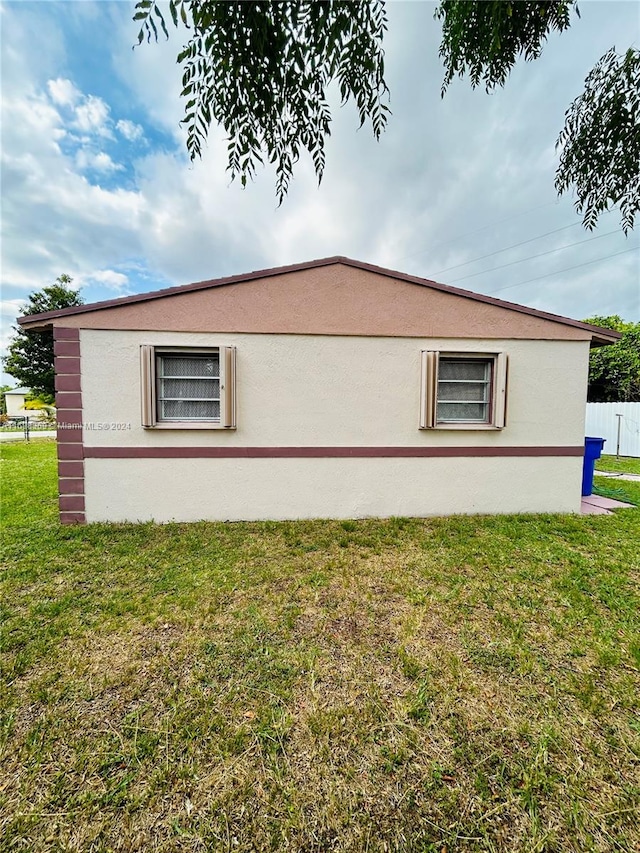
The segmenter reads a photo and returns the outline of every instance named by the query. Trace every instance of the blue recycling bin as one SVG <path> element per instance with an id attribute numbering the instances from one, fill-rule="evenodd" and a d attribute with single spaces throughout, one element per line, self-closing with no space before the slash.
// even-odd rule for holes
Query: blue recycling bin
<path id="1" fill-rule="evenodd" d="M 595 437 L 586 437 L 583 464 L 582 491 L 582 497 L 591 495 L 593 488 L 593 484 L 595 461 L 600 458 L 605 442 L 605 438 Z"/>

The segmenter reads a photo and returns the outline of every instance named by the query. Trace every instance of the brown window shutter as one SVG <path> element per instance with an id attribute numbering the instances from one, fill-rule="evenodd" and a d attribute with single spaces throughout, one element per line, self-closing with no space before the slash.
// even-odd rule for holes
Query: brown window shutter
<path id="1" fill-rule="evenodd" d="M 236 348 L 231 346 L 220 347 L 221 356 L 222 376 L 221 375 L 222 406 L 221 417 L 223 427 L 232 429 L 236 428 Z"/>
<path id="2" fill-rule="evenodd" d="M 421 378 L 420 401 L 420 429 L 430 429 L 435 427 L 436 423 L 437 387 L 438 363 L 438 352 L 434 351 L 421 351 Z"/>
<path id="3" fill-rule="evenodd" d="M 494 396 L 494 414 L 493 423 L 496 428 L 505 428 L 507 421 L 507 394 L 508 372 L 508 357 L 506 353 L 498 353 L 495 359 L 494 366 L 493 394 Z"/>
<path id="4" fill-rule="evenodd" d="M 141 416 L 142 426 L 147 427 L 152 427 L 156 425 L 155 389 L 155 348 L 151 345 L 141 345 L 140 350 L 141 401 Z"/>

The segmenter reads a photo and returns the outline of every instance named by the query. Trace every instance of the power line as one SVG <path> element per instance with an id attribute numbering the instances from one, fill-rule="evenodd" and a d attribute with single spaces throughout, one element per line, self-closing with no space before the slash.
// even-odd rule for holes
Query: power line
<path id="1" fill-rule="evenodd" d="M 619 232 L 617 228 L 612 231 L 569 244 L 541 253 L 518 260 L 507 263 L 494 268 L 467 275 L 450 281 L 451 284 L 473 277 L 486 274 L 530 260 L 545 256 L 562 250 L 568 248 L 596 240 Z"/>
<path id="2" fill-rule="evenodd" d="M 432 275 L 438 275 L 481 260 L 492 257 L 497 254 L 501 253 L 510 249 L 515 248 L 530 243 L 559 232 L 573 228 L 581 224 L 580 222 L 573 222 L 575 223 L 550 231 L 538 236 L 500 249 L 486 255 L 475 258 L 468 261 L 442 270 L 437 271 Z"/>
<path id="3" fill-rule="evenodd" d="M 412 258 L 430 251 L 459 239 L 478 233 L 506 221 L 510 221 L 531 212 L 553 205 L 558 207 L 559 201 L 553 201 L 527 209 L 519 213 L 513 214 L 502 218 L 479 228 L 462 234 L 458 234 L 449 240 L 442 241 L 428 248 L 397 259 L 403 261 Z"/>
<path id="4" fill-rule="evenodd" d="M 545 278 L 583 267 L 636 250 L 640 248 L 640 246 L 636 246 L 622 251 L 567 268 L 533 278 L 517 283 L 498 288 L 488 292 L 490 294 L 495 293 L 515 287 L 518 287 L 525 284 Z"/>
<path id="5" fill-rule="evenodd" d="M 518 213 L 513 214 L 494 221 L 477 229 L 459 234 L 447 240 L 442 241 L 426 249 L 398 258 L 399 262 L 421 255 L 440 247 L 461 239 L 481 232 L 504 222 L 513 220 L 531 212 L 551 206 L 558 207 L 561 201 L 557 200 L 532 207 Z M 615 211 L 615 207 L 604 210 L 600 215 L 602 217 Z M 576 222 L 576 226 L 582 223 Z M 574 226 L 566 226 L 567 228 Z M 454 267 L 447 269 L 454 269 Z"/>

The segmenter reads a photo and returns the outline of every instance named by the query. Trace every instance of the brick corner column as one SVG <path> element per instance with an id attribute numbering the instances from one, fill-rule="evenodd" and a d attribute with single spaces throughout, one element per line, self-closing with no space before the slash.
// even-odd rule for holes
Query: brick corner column
<path id="1" fill-rule="evenodd" d="M 59 510 L 59 517 L 62 524 L 86 524 L 85 507 L 83 423 L 81 383 L 80 339 L 79 329 L 54 326 L 55 387 L 56 391 Z"/>

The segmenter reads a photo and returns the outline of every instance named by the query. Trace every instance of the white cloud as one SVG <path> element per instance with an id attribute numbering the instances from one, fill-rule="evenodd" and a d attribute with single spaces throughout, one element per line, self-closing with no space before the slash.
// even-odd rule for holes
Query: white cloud
<path id="1" fill-rule="evenodd" d="M 25 303 L 25 299 L 3 299 L 0 303 L 0 315 L 3 317 L 9 318 L 13 320 L 17 317 L 20 309 Z"/>
<path id="2" fill-rule="evenodd" d="M 69 80 L 64 78 L 58 78 L 47 82 L 47 87 L 52 101 L 57 105 L 70 107 L 74 106 L 82 98 L 82 94 L 78 88 Z"/>
<path id="3" fill-rule="evenodd" d="M 557 204 L 553 187 L 553 146 L 565 107 L 580 89 L 583 68 L 569 76 L 570 60 L 594 37 L 596 58 L 612 41 L 614 14 L 600 12 L 600 23 L 572 41 L 572 31 L 550 41 L 540 62 L 516 68 L 506 88 L 489 97 L 457 81 L 443 102 L 438 92 L 443 72 L 437 55 L 438 33 L 431 4 L 391 4 L 386 66 L 393 99 L 389 128 L 377 144 L 367 128 L 356 134 L 357 116 L 353 106 L 335 110 L 325 176 L 319 191 L 307 157 L 300 160 L 288 199 L 278 209 L 271 166 L 243 191 L 238 183 L 229 186 L 223 132 L 214 129 L 202 160 L 189 165 L 185 154 L 179 70 L 174 60 L 180 37 L 130 50 L 133 32 L 129 12 L 119 10 L 123 4 L 77 4 L 92 9 L 91 28 L 108 30 L 114 67 L 104 66 L 104 99 L 80 94 L 71 106 L 61 101 L 86 87 L 80 75 L 70 88 L 59 85 L 44 95 L 46 83 L 63 81 L 64 55 L 38 77 L 36 56 L 15 54 L 6 84 L 3 149 L 4 208 L 7 230 L 3 246 L 4 278 L 16 295 L 52 281 L 63 271 L 85 283 L 87 299 L 106 298 L 105 292 L 179 283 L 341 253 L 431 278 L 439 271 L 577 220 L 568 198 Z M 540 261 L 489 273 L 459 284 L 575 317 L 593 313 L 618 313 L 633 320 L 640 310 L 630 254 L 603 265 L 501 292 L 500 288 L 554 269 Z M 150 140 L 132 169 L 120 171 L 117 142 L 140 140 L 141 125 L 117 117 L 116 105 L 126 96 L 146 125 L 172 136 L 176 146 L 154 147 Z M 582 246 L 562 254 L 558 269 L 588 259 Z M 554 246 L 548 241 L 496 259 L 495 265 Z M 88 168 L 112 175 L 109 188 L 92 185 Z M 78 134 L 66 144 L 60 140 L 75 118 Z M 120 91 L 111 100 L 105 83 L 112 79 Z M 102 141 L 111 130 L 117 131 L 104 152 Z M 13 27 L 21 21 L 12 4 Z M 458 276 L 483 267 L 469 265 Z"/>
<path id="4" fill-rule="evenodd" d="M 109 136 L 111 132 L 109 127 L 110 121 L 109 115 L 110 111 L 109 106 L 99 97 L 92 95 L 88 95 L 80 105 L 75 108 L 75 125 L 80 131 L 88 133 L 95 133 L 105 136 Z"/>
<path id="5" fill-rule="evenodd" d="M 3 299 L 0 303 L 0 348 L 5 349 L 14 335 L 13 327 L 16 325 L 16 320 L 19 315 L 20 310 L 25 303 L 25 299 Z M 4 384 L 4 378 L 0 381 Z"/>
<path id="6" fill-rule="evenodd" d="M 77 152 L 75 160 L 78 169 L 83 170 L 91 169 L 106 174 L 117 171 L 121 171 L 124 167 L 120 164 L 114 162 L 108 154 L 104 152 L 95 153 L 82 149 Z"/>
<path id="7" fill-rule="evenodd" d="M 139 217 L 146 203 L 138 191 L 119 188 L 107 189 L 91 184 L 78 170 L 74 157 L 65 155 L 54 137 L 61 124 L 61 116 L 43 97 L 34 94 L 3 99 L 3 211 L 7 225 L 3 245 L 3 286 L 31 290 L 53 280 L 62 272 L 76 276 L 87 270 L 109 268 L 127 258 L 140 256 Z M 110 160 L 93 154 L 98 166 L 108 169 Z"/>
<path id="8" fill-rule="evenodd" d="M 131 121 L 122 119 L 117 122 L 116 127 L 117 129 L 127 140 L 132 142 L 140 140 L 143 136 L 143 128 L 139 125 Z"/>
<path id="9" fill-rule="evenodd" d="M 128 276 L 111 269 L 106 269 L 86 274 L 82 278 L 83 283 L 88 284 L 100 284 L 109 288 L 110 290 L 121 291 L 128 285 L 129 281 Z"/>

